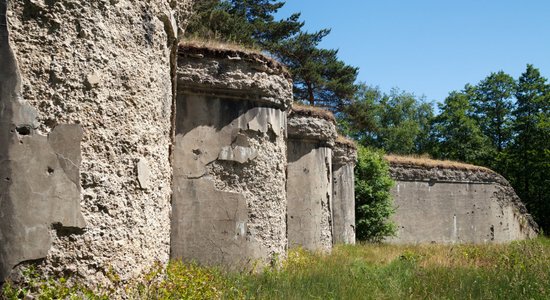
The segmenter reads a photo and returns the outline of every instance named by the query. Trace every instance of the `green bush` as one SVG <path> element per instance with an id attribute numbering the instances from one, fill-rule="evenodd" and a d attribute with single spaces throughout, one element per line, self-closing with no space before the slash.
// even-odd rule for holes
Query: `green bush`
<path id="1" fill-rule="evenodd" d="M 389 165 L 384 159 L 384 155 L 382 151 L 360 146 L 358 149 L 358 160 L 355 173 L 356 229 L 357 239 L 374 242 L 379 242 L 388 236 L 394 235 L 396 230 L 395 224 L 389 220 L 390 216 L 394 213 L 393 200 L 390 191 L 394 184 L 389 173 Z"/>

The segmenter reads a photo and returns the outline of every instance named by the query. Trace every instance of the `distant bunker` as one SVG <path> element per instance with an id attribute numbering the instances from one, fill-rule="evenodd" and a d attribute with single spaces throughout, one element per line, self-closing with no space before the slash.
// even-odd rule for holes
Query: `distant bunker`
<path id="1" fill-rule="evenodd" d="M 175 124 L 176 132 L 173 156 L 173 202 L 171 244 L 171 257 L 211 265 L 238 267 L 259 261 L 267 262 L 277 257 L 284 257 L 287 245 L 286 230 L 287 199 L 285 194 L 286 134 L 287 110 L 292 100 L 292 86 L 288 75 L 281 65 L 260 54 L 185 45 L 179 47 L 177 70 L 177 94 Z"/>
<path id="2" fill-rule="evenodd" d="M 355 200 L 354 169 L 357 158 L 357 152 L 355 142 L 339 136 L 336 141 L 333 150 L 332 166 L 333 196 L 333 240 L 334 244 L 355 244 L 356 235 L 355 232 Z"/>
<path id="3" fill-rule="evenodd" d="M 435 243 L 449 244 L 458 243 L 501 243 L 535 237 L 538 232 L 538 227 L 513 189 L 502 176 L 486 168 L 459 163 L 407 157 L 387 156 L 390 166 L 391 177 L 397 182 L 392 191 L 396 212 L 393 218 L 398 227 L 397 236 L 388 241 L 402 244 Z"/>
<path id="4" fill-rule="evenodd" d="M 301 247 L 310 250 L 329 251 L 332 247 L 332 148 L 337 135 L 334 116 L 330 113 L 317 108 L 294 105 L 288 119 L 288 178 L 287 187 L 288 209 L 288 239 L 290 248 Z"/>

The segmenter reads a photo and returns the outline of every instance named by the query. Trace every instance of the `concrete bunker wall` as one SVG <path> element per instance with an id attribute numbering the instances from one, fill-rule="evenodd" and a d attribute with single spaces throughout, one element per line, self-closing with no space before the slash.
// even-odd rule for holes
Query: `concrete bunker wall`
<path id="1" fill-rule="evenodd" d="M 498 243 L 535 237 L 537 233 L 537 226 L 514 191 L 503 177 L 489 170 L 473 166 L 469 169 L 457 169 L 437 167 L 426 167 L 391 163 L 391 170 L 392 176 L 397 182 L 392 192 L 397 210 L 394 216 L 394 220 L 398 227 L 398 235 L 390 242 L 403 243 Z"/>
<path id="2" fill-rule="evenodd" d="M 43 271 L 80 277 L 91 286 L 109 282 L 106 273 L 115 272 L 124 280 L 141 274 L 157 261 L 165 262 L 169 259 L 171 174 L 169 148 L 171 143 L 173 92 L 171 71 L 177 27 L 177 8 L 182 9 L 180 19 L 184 20 L 191 1 L 51 1 L 1 0 L 0 5 L 0 176 L 0 192 L 0 283 L 10 274 L 15 266 L 29 262 L 38 263 Z"/>
<path id="3" fill-rule="evenodd" d="M 295 106 L 289 116 L 288 123 L 288 130 L 289 134 L 288 143 L 287 193 L 288 203 L 288 239 L 289 247 L 302 247 L 306 249 L 316 251 L 320 250 L 329 251 L 332 247 L 332 149 L 336 135 L 335 123 L 332 116 L 325 118 L 321 115 L 317 115 L 315 109 Z"/>
<path id="4" fill-rule="evenodd" d="M 333 242 L 336 244 L 355 244 L 356 237 L 355 230 L 355 182 L 354 169 L 357 158 L 357 151 L 354 143 L 339 136 L 333 149 L 332 167 L 333 199 L 332 211 L 333 219 Z"/>
<path id="5" fill-rule="evenodd" d="M 258 261 L 267 262 L 277 257 L 284 257 L 287 243 L 285 177 L 286 157 L 286 111 L 292 99 L 292 86 L 285 71 L 275 62 L 258 54 L 185 46 L 181 46 L 179 54 L 177 74 L 178 87 L 174 160 L 172 232 L 171 237 L 171 258 L 197 261 L 204 264 L 238 267 Z"/>

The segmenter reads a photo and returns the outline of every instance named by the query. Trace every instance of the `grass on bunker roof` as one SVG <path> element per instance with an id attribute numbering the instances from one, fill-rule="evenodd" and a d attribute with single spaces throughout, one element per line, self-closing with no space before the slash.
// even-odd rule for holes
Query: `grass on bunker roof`
<path id="1" fill-rule="evenodd" d="M 449 169 L 462 170 L 481 171 L 491 173 L 495 173 L 491 169 L 484 167 L 460 162 L 456 161 L 446 160 L 438 160 L 423 156 L 409 155 L 399 155 L 389 154 L 385 155 L 385 159 L 391 164 L 397 165 L 401 165 L 414 166 L 426 168 L 438 168 Z"/>
<path id="2" fill-rule="evenodd" d="M 303 116 L 309 116 L 324 119 L 331 122 L 336 123 L 336 119 L 333 114 L 333 113 L 323 108 L 319 107 L 311 106 L 302 104 L 295 102 L 292 106 L 291 114 L 295 114 Z"/>

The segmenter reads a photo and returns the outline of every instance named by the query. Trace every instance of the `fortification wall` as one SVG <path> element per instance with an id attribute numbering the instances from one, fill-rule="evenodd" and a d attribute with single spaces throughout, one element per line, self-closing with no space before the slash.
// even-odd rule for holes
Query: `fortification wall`
<path id="1" fill-rule="evenodd" d="M 451 167 L 432 165 L 423 165 L 397 162 L 390 160 L 392 177 L 396 180 L 396 185 L 392 192 L 397 210 L 393 218 L 398 227 L 397 237 L 389 241 L 397 243 L 499 243 L 535 237 L 537 233 L 538 228 L 511 186 L 502 176 L 488 169 L 467 165 Z"/>
<path id="2" fill-rule="evenodd" d="M 330 113 L 315 108 L 295 107 L 289 119 L 287 113 L 292 101 L 292 82 L 284 67 L 259 53 L 192 46 L 177 46 L 176 38 L 185 28 L 192 1 L 163 1 L 103 0 L 86 2 L 73 0 L 55 1 L 0 0 L 0 284 L 9 278 L 17 279 L 21 268 L 32 263 L 47 275 L 72 277 L 90 286 L 108 286 L 115 273 L 122 284 L 142 275 L 156 262 L 166 263 L 170 257 L 210 264 L 240 267 L 257 261 L 266 262 L 285 256 L 288 246 L 301 246 L 313 250 L 329 250 L 334 238 L 348 243 L 353 241 L 353 152 L 344 147 L 336 150 L 333 195 L 332 150 L 336 136 L 335 119 Z M 333 197 L 338 198 L 337 227 L 338 236 L 333 234 Z"/>
<path id="3" fill-rule="evenodd" d="M 2 177 L 0 200 L 2 219 L 0 226 L 1 263 L 0 282 L 17 265 L 39 260 L 44 271 L 80 277 L 91 285 L 106 283 L 108 273 L 116 272 L 124 280 L 141 274 L 156 261 L 165 262 L 169 259 L 171 172 L 169 153 L 171 141 L 173 100 L 171 66 L 177 29 L 177 8 L 188 9 L 191 1 L 81 1 L 77 0 L 51 1 L 1 0 L 0 5 L 1 53 L 0 58 L 1 100 L 0 113 L 0 161 Z M 9 39 L 5 19 L 6 15 L 9 22 Z M 181 20 L 185 19 L 187 11 L 181 11 Z"/>
<path id="4" fill-rule="evenodd" d="M 194 260 L 204 264 L 240 267 L 259 261 L 265 263 L 277 257 L 284 257 L 287 243 L 286 232 L 286 218 L 285 169 L 287 161 L 286 150 L 286 111 L 292 100 L 292 85 L 282 67 L 273 61 L 259 54 L 188 46 L 181 46 L 178 64 L 178 88 L 174 161 L 174 190 L 172 224 L 172 257 L 189 261 Z"/>
<path id="5" fill-rule="evenodd" d="M 287 187 L 288 209 L 288 240 L 290 248 L 300 246 L 307 249 L 316 251 L 320 250 L 329 251 L 332 247 L 332 148 L 337 135 L 334 120 L 331 114 L 317 109 L 298 106 L 294 106 L 288 120 L 288 128 L 289 134 L 288 149 Z"/>
<path id="6" fill-rule="evenodd" d="M 332 209 L 333 221 L 333 242 L 336 244 L 355 244 L 356 235 L 355 234 L 355 182 L 354 169 L 357 158 L 357 151 L 354 142 L 340 137 L 336 140 L 333 150 L 332 164 L 333 202 Z"/>

